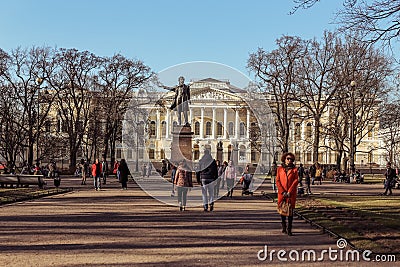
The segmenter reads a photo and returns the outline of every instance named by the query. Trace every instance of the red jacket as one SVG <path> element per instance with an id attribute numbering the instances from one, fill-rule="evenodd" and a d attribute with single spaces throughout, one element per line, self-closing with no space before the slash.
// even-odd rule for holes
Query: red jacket
<path id="1" fill-rule="evenodd" d="M 278 190 L 278 204 L 280 204 L 284 198 L 282 193 L 284 192 L 288 192 L 290 193 L 290 197 L 289 197 L 292 208 L 294 208 L 296 203 L 297 193 L 298 177 L 298 173 L 297 168 L 295 168 L 289 169 L 287 175 L 285 169 L 285 168 L 281 166 L 279 166 L 277 170 L 276 183 Z"/>
<path id="2" fill-rule="evenodd" d="M 101 176 L 100 175 L 102 171 L 102 165 L 101 163 L 97 163 L 99 164 L 97 165 L 99 169 L 100 170 L 97 170 L 96 165 L 96 163 L 92 164 L 92 176 L 95 177 Z M 96 174 L 97 172 L 97 176 Z"/>

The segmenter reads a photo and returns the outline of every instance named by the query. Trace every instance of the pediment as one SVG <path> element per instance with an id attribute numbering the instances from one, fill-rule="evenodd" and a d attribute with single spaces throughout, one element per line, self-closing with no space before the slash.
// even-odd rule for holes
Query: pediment
<path id="1" fill-rule="evenodd" d="M 191 90 L 191 100 L 206 101 L 204 100 L 216 101 L 214 100 L 225 101 L 243 101 L 240 97 L 236 95 L 226 91 L 212 88 L 207 87 L 209 88 L 196 88 Z"/>

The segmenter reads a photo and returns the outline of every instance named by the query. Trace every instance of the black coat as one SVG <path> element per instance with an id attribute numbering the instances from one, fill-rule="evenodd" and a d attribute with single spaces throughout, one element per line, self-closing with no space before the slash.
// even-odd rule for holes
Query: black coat
<path id="1" fill-rule="evenodd" d="M 203 179 L 212 180 L 216 180 L 218 177 L 218 168 L 215 160 L 208 154 L 207 154 L 202 157 L 199 162 L 200 172 L 200 178 Z"/>
<path id="2" fill-rule="evenodd" d="M 120 173 L 120 181 L 123 182 L 127 182 L 128 180 L 128 175 L 130 175 L 130 171 L 127 165 L 128 164 L 121 164 L 118 168 L 118 169 Z"/>

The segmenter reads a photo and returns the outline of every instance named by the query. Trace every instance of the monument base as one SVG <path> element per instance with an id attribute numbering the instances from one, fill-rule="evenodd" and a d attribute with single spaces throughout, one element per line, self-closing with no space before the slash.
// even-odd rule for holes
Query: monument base
<path id="1" fill-rule="evenodd" d="M 178 166 L 180 161 L 185 160 L 189 166 L 192 160 L 192 141 L 193 133 L 190 125 L 183 125 L 181 126 L 174 126 L 172 132 L 171 153 L 171 157 L 170 162 L 176 166 Z"/>

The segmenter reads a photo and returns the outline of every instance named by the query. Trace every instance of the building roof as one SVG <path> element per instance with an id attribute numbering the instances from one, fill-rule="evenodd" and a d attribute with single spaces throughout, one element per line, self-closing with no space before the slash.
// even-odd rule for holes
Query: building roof
<path id="1" fill-rule="evenodd" d="M 228 79 L 220 79 L 220 80 L 213 78 L 206 78 L 200 80 L 192 79 L 191 82 L 193 82 L 192 88 L 206 87 L 215 88 L 221 90 L 227 91 L 233 93 L 246 93 L 246 90 L 244 90 L 231 84 L 230 83 Z"/>

